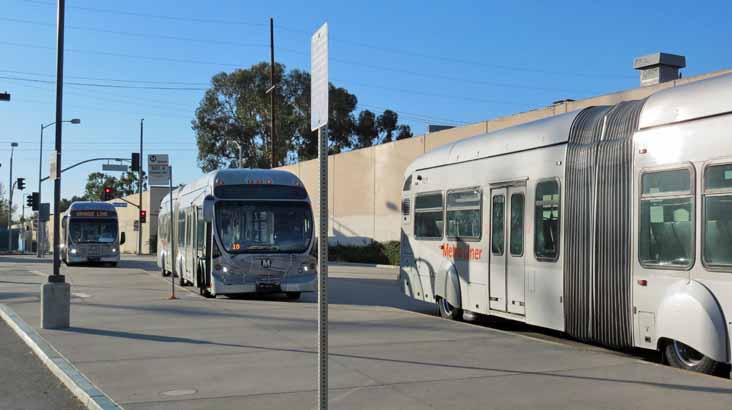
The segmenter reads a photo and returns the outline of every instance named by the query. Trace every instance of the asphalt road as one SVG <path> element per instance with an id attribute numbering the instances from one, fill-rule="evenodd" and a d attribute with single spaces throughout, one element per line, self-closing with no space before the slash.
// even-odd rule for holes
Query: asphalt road
<path id="1" fill-rule="evenodd" d="M 329 281 L 330 311 L 330 409 L 339 409 L 557 409 L 728 409 L 732 392 L 731 380 L 686 372 L 649 362 L 641 357 L 571 342 L 558 335 L 529 328 L 479 320 L 477 324 L 453 322 L 436 318 L 434 306 L 409 300 L 400 293 L 393 270 L 333 265 Z M 119 268 L 82 267 L 64 268 L 72 287 L 72 328 L 59 331 L 38 331 L 95 384 L 126 409 L 306 409 L 315 407 L 316 367 L 316 298 L 312 293 L 295 302 L 277 296 L 204 299 L 188 288 L 178 288 L 179 300 L 169 301 L 170 282 L 160 276 L 150 258 L 125 257 Z M 0 303 L 5 303 L 34 327 L 39 321 L 38 289 L 49 269 L 48 262 L 30 258 L 4 258 L 0 260 Z"/>
<path id="2" fill-rule="evenodd" d="M 0 409 L 46 410 L 50 409 L 67 410 L 76 410 L 85 408 L 45 366 L 33 353 L 27 345 L 6 325 L 4 321 L 0 320 Z M 5 281 L 0 281 L 0 296 L 5 290 Z"/>

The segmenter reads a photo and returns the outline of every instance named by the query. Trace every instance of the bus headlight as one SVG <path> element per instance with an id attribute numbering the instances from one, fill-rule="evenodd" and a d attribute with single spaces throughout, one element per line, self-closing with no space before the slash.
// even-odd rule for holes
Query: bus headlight
<path id="1" fill-rule="evenodd" d="M 75 255 L 77 254 L 77 250 L 75 248 L 71 248 L 70 251 L 71 254 Z"/>
<path id="2" fill-rule="evenodd" d="M 115 248 L 111 248 L 111 252 L 114 253 L 118 252 L 117 251 L 117 249 Z"/>
<path id="3" fill-rule="evenodd" d="M 315 264 L 313 263 L 308 263 L 306 262 L 301 265 L 298 269 L 298 273 L 301 273 L 299 274 L 314 272 L 315 270 Z"/>

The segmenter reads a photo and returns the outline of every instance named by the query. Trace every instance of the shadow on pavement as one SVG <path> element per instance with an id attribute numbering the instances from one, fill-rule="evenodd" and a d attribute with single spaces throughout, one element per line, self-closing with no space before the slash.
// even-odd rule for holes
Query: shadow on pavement
<path id="1" fill-rule="evenodd" d="M 352 354 L 330 353 L 329 356 L 339 358 L 354 359 L 402 364 L 423 366 L 427 368 L 444 368 L 503 373 L 502 376 L 516 375 L 535 376 L 612 383 L 648 386 L 667 389 L 711 393 L 728 395 L 732 393 L 732 388 L 710 387 L 675 384 L 603 377 L 571 375 L 559 373 L 575 370 L 589 370 L 589 368 L 583 369 L 576 369 L 558 370 L 553 372 L 539 371 L 530 371 L 491 367 L 469 366 L 429 361 L 421 361 L 407 360 Z M 301 349 L 214 342 L 205 340 L 130 332 L 76 327 L 61 331 L 63 332 L 76 333 L 99 336 L 111 337 L 167 343 L 182 343 L 196 345 L 209 345 L 250 349 L 256 349 L 264 351 L 312 354 L 317 354 L 316 350 Z"/>
<path id="2" fill-rule="evenodd" d="M 20 256 L 22 255 L 2 255 L 0 258 L 0 262 L 7 263 L 12 263 L 35 264 L 46 264 L 51 265 L 53 262 L 53 260 L 48 258 L 37 258 L 32 255 Z"/>

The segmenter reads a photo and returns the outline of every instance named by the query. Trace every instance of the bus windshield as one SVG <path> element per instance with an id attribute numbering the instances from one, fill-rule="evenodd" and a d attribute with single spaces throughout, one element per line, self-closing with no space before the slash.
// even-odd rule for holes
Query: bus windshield
<path id="1" fill-rule="evenodd" d="M 312 234 L 312 214 L 309 206 L 306 202 L 272 201 L 223 201 L 216 204 L 216 224 L 220 239 L 226 251 L 232 253 L 301 253 L 306 251 L 310 245 Z"/>
<path id="2" fill-rule="evenodd" d="M 117 220 L 83 219 L 71 219 L 69 223 L 69 239 L 74 243 L 114 243 L 117 237 Z"/>

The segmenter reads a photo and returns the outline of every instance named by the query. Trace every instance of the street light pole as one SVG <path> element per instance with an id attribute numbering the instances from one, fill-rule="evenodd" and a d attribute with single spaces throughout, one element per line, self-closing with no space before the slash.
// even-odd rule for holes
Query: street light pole
<path id="1" fill-rule="evenodd" d="M 8 253 L 12 252 L 12 231 L 11 227 L 12 219 L 12 211 L 13 189 L 13 160 L 14 148 L 18 146 L 18 142 L 11 142 L 10 170 L 9 173 L 9 181 L 8 214 L 7 226 L 8 230 Z"/>
<path id="2" fill-rule="evenodd" d="M 54 232 L 53 274 L 58 282 L 65 282 L 60 274 L 60 223 L 59 205 L 61 198 L 61 177 L 62 155 L 62 133 L 63 99 L 63 77 L 64 43 L 65 0 L 58 0 L 57 23 L 57 62 L 56 85 L 55 151 L 56 159 L 56 177 L 54 181 L 54 216 L 53 220 Z"/>
<path id="3" fill-rule="evenodd" d="M 142 163 L 143 153 L 143 125 L 144 119 L 140 119 L 140 160 L 138 178 L 138 195 L 139 193 L 138 206 L 138 250 L 137 254 L 142 256 L 142 237 L 143 231 L 142 220 L 142 195 L 143 167 Z"/>
<path id="4" fill-rule="evenodd" d="M 56 124 L 56 121 L 45 125 L 41 123 L 41 129 L 39 151 L 38 180 L 38 203 L 39 208 L 37 216 L 37 257 L 43 257 L 43 251 L 42 244 L 44 241 L 44 231 L 41 226 L 41 220 L 40 205 L 42 202 L 42 185 L 43 179 L 42 175 L 43 153 L 43 141 L 45 128 L 47 128 Z M 62 121 L 62 123 L 80 124 L 81 120 L 77 118 L 74 118 L 70 120 Z"/>

